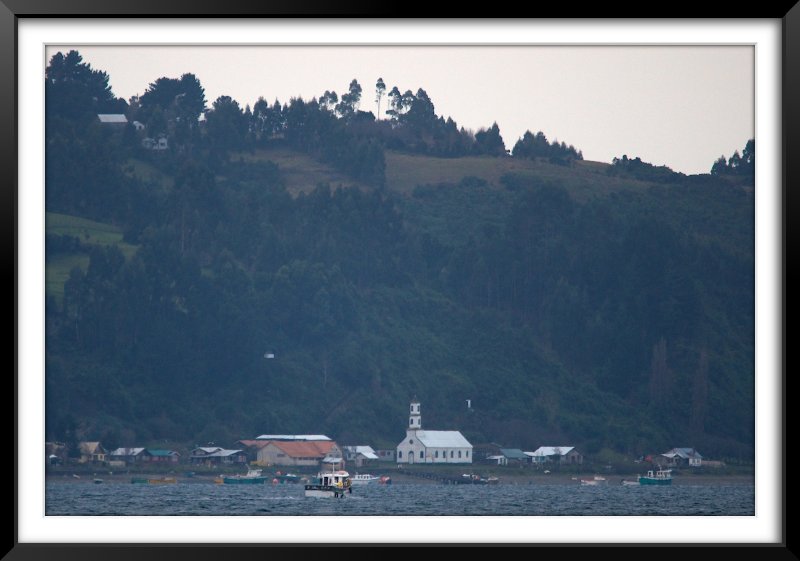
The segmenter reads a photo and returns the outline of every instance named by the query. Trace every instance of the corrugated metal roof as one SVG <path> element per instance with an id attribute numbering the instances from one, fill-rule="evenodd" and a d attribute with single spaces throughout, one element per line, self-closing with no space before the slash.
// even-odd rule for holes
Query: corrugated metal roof
<path id="1" fill-rule="evenodd" d="M 97 116 L 102 123 L 127 123 L 128 121 L 124 114 L 98 114 Z"/>
<path id="2" fill-rule="evenodd" d="M 205 457 L 227 457 L 236 454 L 241 453 L 245 453 L 241 450 L 230 450 L 222 449 L 214 452 Z"/>
<path id="3" fill-rule="evenodd" d="M 224 450 L 220 447 L 199 447 L 192 450 L 192 454 L 195 454 L 198 450 L 203 452 L 206 454 L 210 454 L 220 450 Z"/>
<path id="4" fill-rule="evenodd" d="M 503 456 L 510 459 L 523 459 L 527 460 L 528 456 L 520 449 L 509 449 L 501 448 L 500 451 Z"/>
<path id="5" fill-rule="evenodd" d="M 360 454 L 368 459 L 377 459 L 378 457 L 374 449 L 369 446 L 364 445 L 360 446 L 356 445 L 357 446 L 344 446 L 343 449 L 347 452 L 353 454 Z"/>
<path id="6" fill-rule="evenodd" d="M 181 455 L 177 452 L 172 450 L 158 449 L 147 449 L 148 453 L 154 456 L 164 457 L 168 456 L 177 455 Z"/>
<path id="7" fill-rule="evenodd" d="M 466 448 L 472 448 L 472 446 L 459 431 L 440 431 L 418 430 L 415 437 L 425 446 L 430 447 Z"/>
<path id="8" fill-rule="evenodd" d="M 674 448 L 668 452 L 662 455 L 666 457 L 671 457 L 678 456 L 684 459 L 694 458 L 698 458 L 702 459 L 702 457 L 697 451 L 692 448 L 682 447 L 684 448 Z"/>
<path id="9" fill-rule="evenodd" d="M 291 457 L 300 458 L 319 457 L 321 458 L 329 454 L 334 445 L 333 441 L 320 441 L 306 442 L 302 441 L 296 442 L 274 441 L 270 443 L 277 447 Z"/>
<path id="10" fill-rule="evenodd" d="M 136 448 L 119 448 L 114 450 L 110 455 L 113 456 L 134 456 L 140 454 L 146 449 L 142 447 Z"/>
<path id="11" fill-rule="evenodd" d="M 294 441 L 330 441 L 331 439 L 325 435 L 306 434 L 296 435 L 278 434 L 274 435 L 265 434 L 256 437 L 256 440 Z"/>
<path id="12" fill-rule="evenodd" d="M 531 454 L 526 453 L 525 455 L 538 456 L 566 455 L 575 448 L 571 446 L 544 446 L 539 448 Z"/>

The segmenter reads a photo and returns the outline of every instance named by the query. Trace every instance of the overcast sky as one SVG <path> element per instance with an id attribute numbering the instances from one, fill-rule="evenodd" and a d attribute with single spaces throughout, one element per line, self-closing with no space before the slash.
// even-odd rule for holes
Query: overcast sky
<path id="1" fill-rule="evenodd" d="M 377 78 L 381 76 L 389 89 L 396 85 L 401 91 L 423 88 L 432 100 L 437 114 L 453 118 L 459 125 L 475 131 L 496 121 L 508 149 L 528 130 L 544 132 L 550 140 L 564 141 L 582 151 L 585 159 L 606 162 L 624 154 L 686 173 L 706 173 L 719 155 L 729 156 L 754 136 L 754 47 L 748 46 L 218 46 L 92 46 L 70 45 L 47 47 L 47 60 L 56 52 L 76 49 L 93 68 L 108 72 L 114 95 L 127 99 L 141 94 L 159 77 L 179 78 L 182 73 L 195 73 L 204 88 L 209 106 L 221 94 L 251 107 L 260 96 L 285 103 L 292 97 L 317 98 L 327 89 L 343 94 L 354 77 L 363 87 L 361 109 L 376 112 L 374 91 Z"/>

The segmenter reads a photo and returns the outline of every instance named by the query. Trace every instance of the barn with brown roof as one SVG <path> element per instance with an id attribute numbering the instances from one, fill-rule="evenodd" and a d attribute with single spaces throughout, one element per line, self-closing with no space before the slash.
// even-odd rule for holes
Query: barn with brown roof
<path id="1" fill-rule="evenodd" d="M 281 466 L 318 466 L 326 456 L 341 457 L 342 451 L 335 442 L 330 440 L 322 441 L 271 441 L 257 450 L 257 464 L 264 466 L 272 465 Z"/>

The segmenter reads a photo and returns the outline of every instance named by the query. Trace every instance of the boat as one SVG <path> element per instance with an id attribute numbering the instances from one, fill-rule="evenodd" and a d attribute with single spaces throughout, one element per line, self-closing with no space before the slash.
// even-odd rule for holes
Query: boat
<path id="1" fill-rule="evenodd" d="M 254 469 L 250 468 L 245 475 L 239 474 L 227 476 L 222 476 L 223 484 L 265 484 L 267 477 L 262 475 L 262 469 Z"/>
<path id="2" fill-rule="evenodd" d="M 278 471 L 275 476 L 273 482 L 278 481 L 276 482 L 281 484 L 285 483 L 297 483 L 300 481 L 300 477 L 298 475 L 289 473 L 283 473 Z"/>
<path id="3" fill-rule="evenodd" d="M 662 469 L 655 470 L 657 471 L 648 470 L 645 476 L 639 475 L 638 478 L 639 485 L 671 485 L 672 479 L 671 469 L 664 470 Z"/>
<path id="4" fill-rule="evenodd" d="M 379 479 L 379 484 L 388 485 L 392 483 L 391 477 L 389 476 L 381 476 Z"/>
<path id="5" fill-rule="evenodd" d="M 351 483 L 354 485 L 373 484 L 371 483 L 379 482 L 381 478 L 377 476 L 369 474 L 356 474 L 351 477 Z"/>
<path id="6" fill-rule="evenodd" d="M 626 486 L 636 486 L 640 485 L 639 481 L 637 480 L 635 481 L 624 479 L 622 480 L 621 481 L 621 485 Z"/>
<path id="7" fill-rule="evenodd" d="M 134 477 L 130 480 L 132 484 L 174 484 L 178 481 L 173 477 L 164 476 L 166 477 L 158 478 Z"/>
<path id="8" fill-rule="evenodd" d="M 483 477 L 477 474 L 462 474 L 461 482 L 469 484 L 477 484 L 481 485 L 488 484 L 496 484 L 499 482 L 499 478 L 491 476 L 489 477 Z"/>
<path id="9" fill-rule="evenodd" d="M 165 477 L 147 479 L 147 484 L 176 484 L 177 482 L 176 478 L 167 476 L 163 476 Z"/>
<path id="10" fill-rule="evenodd" d="M 323 497 L 342 498 L 352 492 L 350 475 L 347 471 L 339 470 L 340 471 L 320 472 L 315 481 L 305 485 L 305 497 Z"/>
<path id="11" fill-rule="evenodd" d="M 606 483 L 606 478 L 602 476 L 596 476 L 591 479 L 581 479 L 580 482 L 581 485 L 589 485 L 594 486 Z"/>
<path id="12" fill-rule="evenodd" d="M 103 479 L 99 478 L 95 478 L 94 480 L 93 478 L 93 483 L 97 484 L 101 484 L 103 483 Z"/>

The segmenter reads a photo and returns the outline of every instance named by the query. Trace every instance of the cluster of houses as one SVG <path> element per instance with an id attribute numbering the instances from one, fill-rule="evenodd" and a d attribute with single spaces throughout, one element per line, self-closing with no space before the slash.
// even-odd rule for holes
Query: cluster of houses
<path id="1" fill-rule="evenodd" d="M 422 428 L 421 403 L 415 398 L 410 403 L 409 418 L 405 438 L 392 450 L 375 450 L 367 445 L 340 445 L 324 434 L 264 434 L 254 438 L 236 441 L 235 448 L 229 449 L 211 445 L 196 447 L 190 452 L 186 461 L 192 465 L 210 467 L 232 465 L 246 465 L 300 467 L 361 468 L 376 462 L 389 462 L 399 464 L 466 464 L 479 463 L 501 465 L 581 465 L 585 457 L 573 446 L 542 446 L 533 451 L 502 447 L 495 444 L 473 445 L 457 430 L 428 430 Z M 180 463 L 182 454 L 174 450 L 139 447 L 119 448 L 107 453 L 99 442 L 80 442 L 79 447 L 79 463 L 101 463 L 111 466 L 127 466 L 145 463 Z M 705 461 L 694 448 L 674 448 L 660 455 L 650 456 L 643 459 L 658 465 L 697 467 L 716 464 Z M 46 443 L 48 464 L 61 464 L 65 459 L 65 445 L 56 443 Z"/>
<path id="2" fill-rule="evenodd" d="M 142 147 L 149 150 L 160 151 L 166 150 L 169 148 L 167 136 L 162 134 L 155 138 L 145 136 L 141 140 Z M 113 126 L 124 128 L 129 122 L 125 114 L 98 114 L 97 116 L 100 123 L 104 125 Z M 137 120 L 131 123 L 137 132 L 144 131 L 145 125 Z"/>

